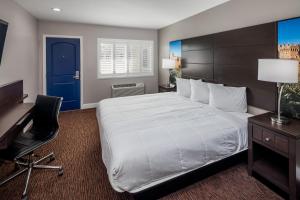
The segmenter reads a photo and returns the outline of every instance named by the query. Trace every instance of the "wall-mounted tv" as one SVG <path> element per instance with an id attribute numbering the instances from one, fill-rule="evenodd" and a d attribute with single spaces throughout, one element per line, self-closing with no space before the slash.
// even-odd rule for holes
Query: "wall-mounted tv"
<path id="1" fill-rule="evenodd" d="M 0 66 L 1 64 L 2 57 L 4 46 L 5 41 L 8 25 L 8 23 L 0 19 Z"/>

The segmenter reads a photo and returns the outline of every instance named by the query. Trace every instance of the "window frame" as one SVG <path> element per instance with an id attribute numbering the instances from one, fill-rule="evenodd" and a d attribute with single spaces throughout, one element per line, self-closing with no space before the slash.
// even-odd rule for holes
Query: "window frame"
<path id="1" fill-rule="evenodd" d="M 103 79 L 122 78 L 143 77 L 149 77 L 154 76 L 154 41 L 152 40 L 142 40 L 122 39 L 117 39 L 101 38 L 97 38 L 97 54 L 96 52 L 97 58 L 97 79 Z M 116 74 L 115 71 L 115 64 L 113 64 L 113 70 L 113 74 L 101 74 L 101 66 L 100 62 L 101 48 L 101 44 L 106 42 L 107 43 L 112 43 L 113 45 L 113 63 L 115 62 L 115 47 L 116 43 L 125 43 L 126 45 L 126 53 L 127 73 L 122 73 Z M 151 52 L 150 53 L 150 66 L 151 72 L 147 72 L 129 73 L 128 63 L 128 45 L 131 44 L 135 44 L 133 43 L 137 43 L 141 46 L 140 47 L 145 44 L 150 45 Z M 143 60 L 141 55 L 143 52 L 141 48 L 139 52 L 140 56 L 139 62 L 140 64 L 140 70 L 142 67 Z"/>

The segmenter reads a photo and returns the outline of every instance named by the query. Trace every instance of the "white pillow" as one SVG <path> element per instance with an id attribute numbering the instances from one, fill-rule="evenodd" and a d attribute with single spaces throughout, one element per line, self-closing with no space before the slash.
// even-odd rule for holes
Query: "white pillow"
<path id="1" fill-rule="evenodd" d="M 209 105 L 215 107 L 224 111 L 233 112 L 237 112 L 246 113 L 247 111 L 246 87 L 227 87 L 219 85 L 213 84 L 209 84 L 208 86 L 210 90 L 210 92 Z"/>
<path id="2" fill-rule="evenodd" d="M 209 95 L 210 93 L 208 85 L 212 84 L 214 83 L 209 83 L 200 81 L 192 80 L 192 79 L 190 80 L 191 86 L 191 100 L 197 102 L 199 102 L 207 104 L 209 103 Z M 219 84 L 217 85 L 222 85 L 223 87 L 223 84 Z"/>
<path id="3" fill-rule="evenodd" d="M 191 86 L 191 100 L 193 101 L 200 102 L 208 104 L 209 102 L 209 89 L 207 85 L 207 83 L 201 81 L 193 80 L 191 78 L 190 82 Z"/>
<path id="4" fill-rule="evenodd" d="M 176 82 L 177 92 L 178 95 L 183 96 L 189 98 L 190 98 L 191 94 L 191 89 L 190 80 L 188 79 L 176 78 Z"/>

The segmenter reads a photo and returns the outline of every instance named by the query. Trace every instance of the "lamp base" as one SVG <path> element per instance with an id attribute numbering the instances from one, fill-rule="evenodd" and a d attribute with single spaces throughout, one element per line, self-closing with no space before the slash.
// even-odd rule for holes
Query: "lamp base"
<path id="1" fill-rule="evenodd" d="M 272 123 L 281 124 L 287 124 L 291 121 L 289 119 L 283 116 L 279 116 L 281 117 L 279 119 L 278 116 L 273 116 L 275 117 L 271 117 L 271 119 Z"/>

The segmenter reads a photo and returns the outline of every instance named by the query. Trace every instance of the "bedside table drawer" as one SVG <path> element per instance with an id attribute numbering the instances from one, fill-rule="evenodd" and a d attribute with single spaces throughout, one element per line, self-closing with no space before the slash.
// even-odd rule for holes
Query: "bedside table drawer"
<path id="1" fill-rule="evenodd" d="M 254 140 L 265 146 L 266 146 L 271 149 L 273 149 L 282 153 L 285 155 L 288 155 L 289 151 L 289 142 L 288 137 L 281 135 L 275 132 L 268 129 L 262 127 L 258 125 L 253 124 L 252 132 L 253 140 Z"/>
<path id="2" fill-rule="evenodd" d="M 282 135 L 277 134 L 277 133 L 267 129 L 263 129 L 263 143 L 276 150 L 281 152 L 285 154 L 288 154 L 289 150 L 288 151 L 289 145 L 288 138 Z"/>
<path id="3" fill-rule="evenodd" d="M 270 131 L 266 129 L 263 129 L 263 142 L 272 147 L 274 146 L 275 136 L 274 132 Z"/>
<path id="4" fill-rule="evenodd" d="M 287 154 L 289 153 L 289 142 L 288 138 L 284 136 L 278 136 L 280 135 L 276 136 L 275 137 L 275 148 L 284 153 Z"/>
<path id="5" fill-rule="evenodd" d="M 259 141 L 262 141 L 263 135 L 263 128 L 259 126 L 255 125 L 253 125 L 253 138 Z"/>

